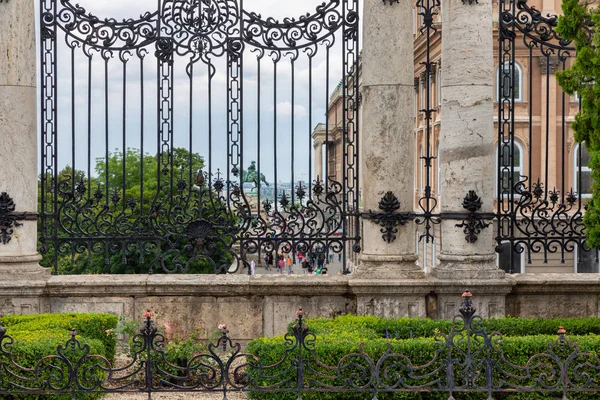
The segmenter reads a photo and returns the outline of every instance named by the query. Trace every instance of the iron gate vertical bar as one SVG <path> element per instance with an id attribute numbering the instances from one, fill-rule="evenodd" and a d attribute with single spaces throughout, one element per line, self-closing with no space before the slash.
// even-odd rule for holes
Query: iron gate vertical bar
<path id="1" fill-rule="evenodd" d="M 309 198 L 312 199 L 312 194 L 313 172 L 312 168 L 313 160 L 313 153 L 312 130 L 313 129 L 312 122 L 312 109 L 313 99 L 312 76 L 312 60 L 315 52 L 311 52 L 308 56 L 308 64 L 309 84 L 308 82 L 309 96 L 308 100 L 309 114 L 309 130 L 308 135 L 309 145 L 308 149 L 309 155 L 309 172 L 308 179 L 309 183 L 308 194 Z"/>
<path id="2" fill-rule="evenodd" d="M 349 121 L 348 110 L 347 86 L 350 75 L 348 72 L 348 62 L 347 57 L 350 50 L 348 47 L 349 41 L 347 37 L 347 0 L 342 0 L 342 16 L 343 20 L 342 35 L 342 116 L 342 126 L 341 130 L 342 134 L 342 190 L 341 194 L 342 208 L 342 214 L 339 219 L 342 225 L 342 253 L 343 257 L 342 262 L 342 272 L 346 273 L 346 252 L 345 239 L 347 235 L 347 212 L 348 208 L 347 204 L 348 200 L 347 187 L 348 166 L 347 147 L 347 138 Z"/>
<path id="3" fill-rule="evenodd" d="M 41 168 L 41 213 L 41 235 L 42 253 L 47 253 L 50 247 L 57 248 L 55 227 L 56 227 L 55 217 L 56 209 L 54 183 L 55 177 L 54 160 L 53 156 L 55 145 L 54 139 L 56 99 L 55 87 L 56 77 L 56 9 L 55 0 L 41 0 L 39 14 L 41 40 L 40 51 L 40 86 L 41 90 L 40 103 L 40 124 L 41 144 L 40 148 Z M 52 259 L 53 267 L 53 274 L 58 274 L 58 255 L 56 251 Z M 46 197 L 50 194 L 50 200 Z"/>

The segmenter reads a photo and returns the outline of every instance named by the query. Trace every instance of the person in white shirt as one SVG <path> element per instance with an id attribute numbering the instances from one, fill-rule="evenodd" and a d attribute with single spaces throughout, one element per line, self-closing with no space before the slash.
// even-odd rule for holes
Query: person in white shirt
<path id="1" fill-rule="evenodd" d="M 252 260 L 251 259 L 250 266 L 251 275 L 255 275 L 255 262 L 256 261 Z"/>

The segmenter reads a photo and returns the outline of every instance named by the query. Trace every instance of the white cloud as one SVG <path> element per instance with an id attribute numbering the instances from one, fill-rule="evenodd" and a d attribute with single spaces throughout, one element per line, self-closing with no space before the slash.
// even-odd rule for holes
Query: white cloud
<path id="1" fill-rule="evenodd" d="M 292 106 L 291 102 L 284 101 L 277 104 L 277 115 L 283 117 L 287 118 L 292 117 Z M 302 105 L 295 105 L 293 114 L 294 118 L 302 118 L 307 116 L 307 112 L 306 108 Z M 271 108 L 270 112 L 274 112 L 274 108 Z"/>

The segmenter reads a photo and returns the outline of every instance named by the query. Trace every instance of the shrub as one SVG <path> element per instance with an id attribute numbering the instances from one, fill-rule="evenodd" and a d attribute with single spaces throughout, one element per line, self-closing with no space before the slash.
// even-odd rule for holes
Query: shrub
<path id="1" fill-rule="evenodd" d="M 14 338 L 10 350 L 16 363 L 25 368 L 35 368 L 39 374 L 14 367 L 3 354 L 0 354 L 0 362 L 7 374 L 0 374 L 0 387 L 6 389 L 9 381 L 25 387 L 48 388 L 50 382 L 53 388 L 61 388 L 68 380 L 62 373 L 68 373 L 68 367 L 63 357 L 74 365 L 87 354 L 82 346 L 89 345 L 90 349 L 88 354 L 101 356 L 112 362 L 115 354 L 116 339 L 110 331 L 116 327 L 117 317 L 105 314 L 71 314 L 11 315 L 5 316 L 1 321 L 7 329 L 6 334 Z M 105 380 L 105 373 L 93 366 L 107 367 L 106 363 L 94 358 L 88 358 L 78 367 L 79 381 L 84 387 L 93 388 L 96 382 Z M 71 394 L 47 395 L 30 394 L 30 395 L 9 396 L 9 398 L 32 400 L 43 399 L 63 400 L 72 399 Z M 72 327 L 77 330 L 77 339 L 82 347 L 72 346 L 66 342 L 71 338 L 70 331 Z M 77 399 L 95 399 L 101 397 L 97 392 L 88 394 L 77 394 Z M 2 343 L 6 345 L 10 342 L 6 337 Z M 59 356 L 58 345 L 62 348 Z"/>
<path id="2" fill-rule="evenodd" d="M 452 326 L 452 322 L 447 320 L 438 320 L 411 318 L 388 319 L 369 316 L 364 317 L 351 315 L 346 315 L 332 319 L 318 318 L 305 320 L 311 331 L 318 335 L 327 335 L 332 334 L 343 335 L 347 332 L 359 330 L 363 338 L 384 338 L 387 332 L 392 338 L 404 339 L 422 337 L 434 337 L 437 332 L 449 332 Z M 569 318 L 553 319 L 531 318 L 512 318 L 488 319 L 484 324 L 488 333 L 499 331 L 505 336 L 542 335 L 555 335 L 560 326 L 564 326 L 569 335 L 582 335 L 593 334 L 600 335 L 600 324 L 598 318 Z"/>
<path id="3" fill-rule="evenodd" d="M 303 350 L 303 357 L 308 360 L 304 368 L 304 382 L 316 387 L 318 382 L 333 386 L 366 385 L 368 381 L 362 373 L 370 369 L 365 359 L 358 356 L 343 358 L 349 354 L 360 352 L 359 344 L 363 343 L 362 351 L 376 363 L 389 348 L 392 353 L 405 355 L 416 366 L 434 362 L 419 374 L 432 373 L 444 382 L 446 373 L 441 360 L 435 360 L 435 352 L 444 346 L 444 342 L 436 341 L 433 337 L 438 332 L 449 333 L 452 326 L 451 321 L 420 319 L 386 319 L 369 316 L 362 317 L 348 315 L 332 319 L 309 319 L 304 322 L 317 337 L 314 347 L 317 363 L 310 352 Z M 550 343 L 554 343 L 559 336 L 555 333 L 561 325 L 566 327 L 571 342 L 579 344 L 579 352 L 587 352 L 595 356 L 600 355 L 600 325 L 597 318 L 565 319 L 533 319 L 504 318 L 485 321 L 486 332 L 500 331 L 505 335 L 498 346 L 504 353 L 506 360 L 515 365 L 524 366 L 532 355 L 546 352 Z M 285 350 L 291 346 L 281 337 L 256 339 L 249 343 L 247 353 L 255 355 L 263 367 L 276 364 L 287 357 L 280 365 L 272 369 L 248 368 L 248 377 L 253 387 L 267 386 L 286 381 L 280 388 L 294 389 L 296 379 L 296 368 L 291 361 L 299 356 L 297 347 L 286 355 Z M 562 393 L 493 393 L 493 399 L 527 400 L 531 399 L 548 400 L 562 397 Z M 448 399 L 448 393 L 377 393 L 377 399 Z M 303 399 L 373 399 L 373 393 L 303 393 Z M 534 378 L 527 377 L 524 372 L 505 363 L 501 369 L 516 376 L 506 375 L 500 377 L 506 381 L 526 386 L 535 384 Z M 388 383 L 392 385 L 395 371 L 404 378 L 407 385 L 422 385 L 434 379 L 409 379 L 407 370 L 397 365 L 387 375 Z M 254 392 L 249 396 L 253 399 L 295 400 L 298 393 L 268 393 Z M 477 400 L 487 398 L 487 393 L 454 393 L 456 400 Z M 569 400 L 598 398 L 597 393 L 568 393 Z M 393 336 L 398 332 L 398 340 L 384 338 L 386 330 Z M 564 361 L 572 350 L 563 349 L 560 355 Z M 338 372 L 342 370 L 345 381 L 333 379 Z M 403 359 L 396 357 L 393 361 L 388 359 L 386 367 Z M 456 338 L 455 342 L 460 348 L 467 345 Z M 588 367 L 591 376 L 597 376 L 596 369 Z M 252 357 L 248 357 L 248 362 L 257 366 L 257 361 Z M 485 375 L 477 382 L 485 387 Z M 453 357 L 459 358 L 460 354 L 456 350 Z M 495 372 L 495 380 L 500 378 L 499 372 Z M 586 361 L 584 356 L 575 365 Z M 538 369 L 533 375 L 539 375 L 542 371 Z M 492 357 L 501 360 L 499 353 Z M 592 358 L 591 365 L 598 365 Z M 454 373 L 460 372 L 458 366 Z M 338 363 L 343 360 L 338 370 Z M 522 379 L 514 378 L 521 375 Z"/>
<path id="4" fill-rule="evenodd" d="M 116 328 L 118 317 L 110 314 L 100 314 L 66 313 L 61 314 L 41 314 L 19 315 L 7 315 L 2 318 L 2 322 L 7 329 L 7 333 L 14 337 L 17 332 L 22 332 L 43 331 L 48 330 L 69 332 L 71 328 L 75 328 L 79 337 L 83 337 L 97 340 L 101 342 L 106 350 L 105 356 L 112 362 L 114 359 L 116 348 L 116 342 L 114 335 L 106 334 Z"/>

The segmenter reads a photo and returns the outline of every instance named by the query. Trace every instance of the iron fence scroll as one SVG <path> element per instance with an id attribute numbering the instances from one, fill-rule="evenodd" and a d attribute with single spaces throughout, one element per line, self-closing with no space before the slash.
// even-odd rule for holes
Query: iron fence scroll
<path id="1" fill-rule="evenodd" d="M 383 355 L 374 359 L 360 344 L 359 351 L 342 356 L 334 366 L 323 363 L 317 355 L 318 338 L 305 323 L 302 308 L 298 311 L 297 318 L 285 336 L 283 356 L 277 363 L 265 363 L 259 356 L 244 352 L 239 344 L 232 342 L 227 325 L 219 325 L 220 338 L 207 346 L 208 351 L 176 364 L 167 361 L 164 353 L 165 338 L 154 323 L 152 312 L 147 312 L 139 332 L 132 340 L 131 360 L 126 366 L 115 367 L 106 358 L 90 354 L 90 346 L 79 341 L 74 330 L 65 345 L 59 345 L 55 355 L 47 355 L 34 366 L 21 366 L 16 362 L 12 352 L 14 342 L 6 328 L 0 325 L 0 395 L 33 394 L 70 394 L 74 399 L 82 393 L 147 393 L 150 399 L 153 393 L 170 392 L 198 392 L 221 393 L 225 399 L 230 392 L 247 392 L 260 393 L 283 392 L 296 393 L 300 400 L 304 393 L 334 392 L 339 393 L 368 393 L 375 399 L 381 393 L 446 393 L 451 400 L 456 393 L 484 393 L 489 400 L 498 393 L 561 393 L 564 399 L 571 392 L 600 392 L 599 377 L 600 361 L 596 356 L 579 350 L 577 344 L 570 342 L 563 327 L 558 328 L 558 339 L 548 344 L 545 351 L 531 356 L 524 365 L 516 365 L 506 358 L 502 349 L 502 335 L 498 332 L 488 333 L 472 302 L 471 293 L 465 291 L 459 315 L 453 319 L 454 325 L 449 333 L 435 335 L 436 349 L 432 359 L 424 364 L 413 363 L 406 355 L 394 353 L 389 342 Z"/>

